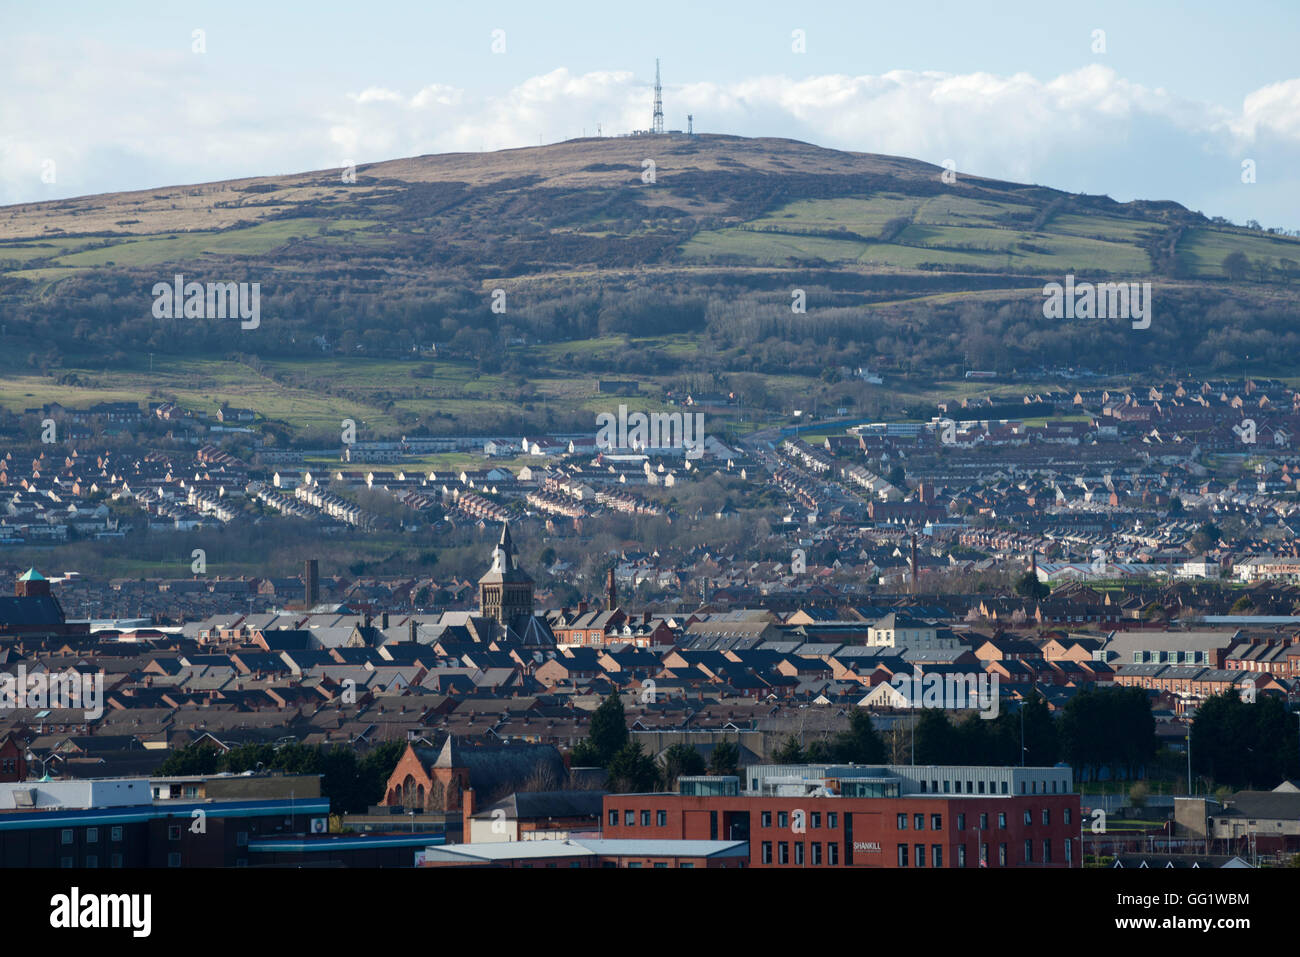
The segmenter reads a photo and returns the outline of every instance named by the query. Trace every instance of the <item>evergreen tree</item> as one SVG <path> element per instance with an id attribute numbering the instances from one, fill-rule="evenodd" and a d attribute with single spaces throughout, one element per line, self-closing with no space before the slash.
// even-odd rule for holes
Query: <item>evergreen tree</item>
<path id="1" fill-rule="evenodd" d="M 635 742 L 629 742 L 612 757 L 607 767 L 608 773 L 608 788 L 613 793 L 642 793 L 656 790 L 660 783 L 659 771 L 651 757 L 643 753 L 642 746 Z"/>
<path id="2" fill-rule="evenodd" d="M 705 761 L 697 749 L 688 744 L 680 743 L 671 746 L 666 750 L 662 758 L 659 773 L 665 787 L 671 790 L 676 788 L 678 778 L 684 775 L 688 776 L 704 774 Z"/>
<path id="3" fill-rule="evenodd" d="M 772 760 L 778 764 L 797 764 L 804 763 L 805 757 L 803 750 L 797 738 L 793 735 L 789 735 L 785 740 L 772 754 Z"/>
<path id="4" fill-rule="evenodd" d="M 739 747 L 733 742 L 724 740 L 714 745 L 709 761 L 709 773 L 715 775 L 737 775 L 740 756 Z"/>
<path id="5" fill-rule="evenodd" d="M 618 693 L 610 693 L 593 714 L 588 739 L 593 750 L 594 766 L 608 767 L 611 760 L 627 745 L 629 740 L 624 707 Z"/>

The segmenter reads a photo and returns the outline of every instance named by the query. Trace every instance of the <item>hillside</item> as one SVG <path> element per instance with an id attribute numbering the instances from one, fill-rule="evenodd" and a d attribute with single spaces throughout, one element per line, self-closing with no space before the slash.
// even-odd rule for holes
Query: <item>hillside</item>
<path id="1" fill-rule="evenodd" d="M 947 184 L 939 167 L 903 158 L 836 151 L 788 140 L 678 135 L 577 140 L 538 148 L 419 157 L 360 166 L 352 183 L 335 170 L 102 195 L 0 208 L 0 343 L 12 359 L 0 399 L 12 412 L 52 398 L 67 402 L 143 391 L 200 402 L 256 395 L 287 435 L 330 427 L 340 414 L 364 417 L 381 433 L 589 422 L 596 376 L 637 377 L 656 401 L 680 389 L 733 390 L 753 409 L 779 414 L 798 396 L 867 413 L 944 394 L 968 367 L 1020 371 L 1076 364 L 1113 376 L 1166 368 L 1240 369 L 1243 355 L 1277 373 L 1300 357 L 1293 293 L 1300 241 L 1213 221 L 1169 201 L 1127 203 L 964 175 Z M 1102 281 L 1152 281 L 1158 321 L 1143 335 L 1122 324 L 1053 326 L 1041 317 L 1042 286 L 1069 273 Z M 231 322 L 153 318 L 151 287 L 177 273 L 191 280 L 260 282 L 263 322 L 253 331 Z M 856 365 L 882 369 L 894 376 L 887 390 L 843 380 Z M 1224 258 L 1241 252 L 1246 266 L 1229 277 Z M 805 290 L 807 313 L 791 312 L 793 289 Z M 646 159 L 654 160 L 654 183 L 642 182 Z"/>

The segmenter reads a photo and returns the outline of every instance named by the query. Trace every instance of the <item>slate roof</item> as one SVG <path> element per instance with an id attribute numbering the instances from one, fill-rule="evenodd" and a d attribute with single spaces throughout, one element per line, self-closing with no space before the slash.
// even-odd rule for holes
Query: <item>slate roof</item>
<path id="1" fill-rule="evenodd" d="M 495 811 L 503 810 L 508 820 L 520 820 L 524 819 L 589 817 L 600 820 L 605 792 L 600 790 L 564 790 L 537 792 L 516 792 L 473 815 L 474 819 L 492 819 Z"/>

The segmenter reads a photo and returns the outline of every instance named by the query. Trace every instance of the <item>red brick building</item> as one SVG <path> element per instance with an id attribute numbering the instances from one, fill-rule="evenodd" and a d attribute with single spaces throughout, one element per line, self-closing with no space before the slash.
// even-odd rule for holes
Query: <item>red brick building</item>
<path id="1" fill-rule="evenodd" d="M 381 806 L 401 806 L 406 809 L 461 814 L 468 804 L 473 814 L 474 804 L 498 800 L 519 789 L 535 776 L 562 784 L 568 774 L 559 752 L 551 745 L 517 743 L 474 746 L 448 737 L 438 749 L 409 744 L 387 782 Z M 475 796 L 466 797 L 472 789 Z"/>
<path id="2" fill-rule="evenodd" d="M 750 867 L 864 867 L 873 868 L 1078 867 L 1080 859 L 1080 803 L 1078 794 L 953 795 L 907 795 L 888 798 L 731 796 L 699 796 L 664 794 L 611 794 L 604 797 L 603 836 L 608 839 L 713 840 L 748 841 Z"/>
<path id="3" fill-rule="evenodd" d="M 27 767 L 25 759 L 25 750 L 10 734 L 6 734 L 0 741 L 0 782 L 16 782 L 25 780 L 27 776 Z"/>

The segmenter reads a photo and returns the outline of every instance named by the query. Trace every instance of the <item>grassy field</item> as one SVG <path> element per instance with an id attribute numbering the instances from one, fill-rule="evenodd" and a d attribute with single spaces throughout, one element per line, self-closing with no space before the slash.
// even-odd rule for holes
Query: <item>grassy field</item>
<path id="1" fill-rule="evenodd" d="M 1241 251 L 1252 261 L 1263 259 L 1275 268 L 1283 257 L 1300 263 L 1300 240 L 1284 237 L 1274 237 L 1212 229 L 1191 230 L 1179 245 L 1179 249 L 1193 266 L 1199 276 L 1223 277 L 1222 261 L 1227 255 L 1235 251 Z"/>
<path id="2" fill-rule="evenodd" d="M 210 256 L 248 256 L 264 254 L 283 247 L 295 239 L 318 237 L 324 229 L 347 235 L 377 225 L 374 221 L 350 220 L 325 221 L 304 218 L 282 220 L 221 232 L 175 233 L 148 239 L 120 241 L 105 247 L 76 252 L 61 257 L 56 261 L 65 266 L 102 266 L 112 264 L 127 266 L 142 266 L 173 262 L 186 262 Z"/>
<path id="3" fill-rule="evenodd" d="M 596 375 L 540 375 L 528 381 L 529 399 L 519 400 L 520 385 L 510 376 L 481 374 L 470 363 L 444 360 L 418 362 L 386 359 L 326 357 L 264 361 L 262 374 L 235 360 L 158 357 L 151 365 L 147 355 L 130 366 L 105 370 L 80 367 L 73 360 L 60 370 L 60 377 L 76 377 L 82 384 L 61 384 L 52 377 L 33 374 L 0 374 L 0 406 L 14 413 L 54 402 L 76 408 L 107 401 L 147 402 L 173 399 L 192 411 L 214 412 L 224 403 L 253 409 L 264 419 L 285 424 L 298 433 L 335 435 L 345 418 L 355 420 L 359 441 L 406 432 L 396 414 L 399 410 L 441 418 L 447 433 L 493 431 L 482 423 L 508 420 L 523 407 L 545 409 L 595 428 L 597 414 L 627 405 L 629 412 L 670 410 L 657 396 L 666 379 L 639 376 L 641 396 L 600 395 Z M 564 351 L 625 348 L 620 338 L 539 347 L 561 365 Z M 632 348 L 692 349 L 692 340 L 665 343 L 654 339 L 634 342 Z M 795 389 L 801 380 L 793 376 L 771 376 L 771 384 Z"/>
<path id="4" fill-rule="evenodd" d="M 1002 268 L 1052 274 L 1089 270 L 1132 276 L 1150 275 L 1152 264 L 1141 244 L 1164 230 L 1163 223 L 1101 215 L 1065 214 L 1051 218 L 1040 230 L 1011 227 L 999 218 L 1031 212 L 1031 207 L 946 195 L 922 199 L 885 194 L 868 198 L 796 201 L 743 225 L 699 232 L 680 248 L 685 258 L 705 261 L 721 257 L 738 257 L 768 264 L 814 260 L 913 270 L 924 263 L 940 263 L 954 267 Z M 1190 230 L 1179 245 L 1196 275 L 1214 279 L 1222 275 L 1221 261 L 1229 252 L 1240 250 L 1253 260 L 1264 259 L 1274 266 L 1283 258 L 1300 261 L 1300 240 L 1228 230 L 1203 228 Z M 872 242 L 888 221 L 902 217 L 912 221 L 891 243 Z M 845 229 L 846 237 L 808 234 Z"/>

